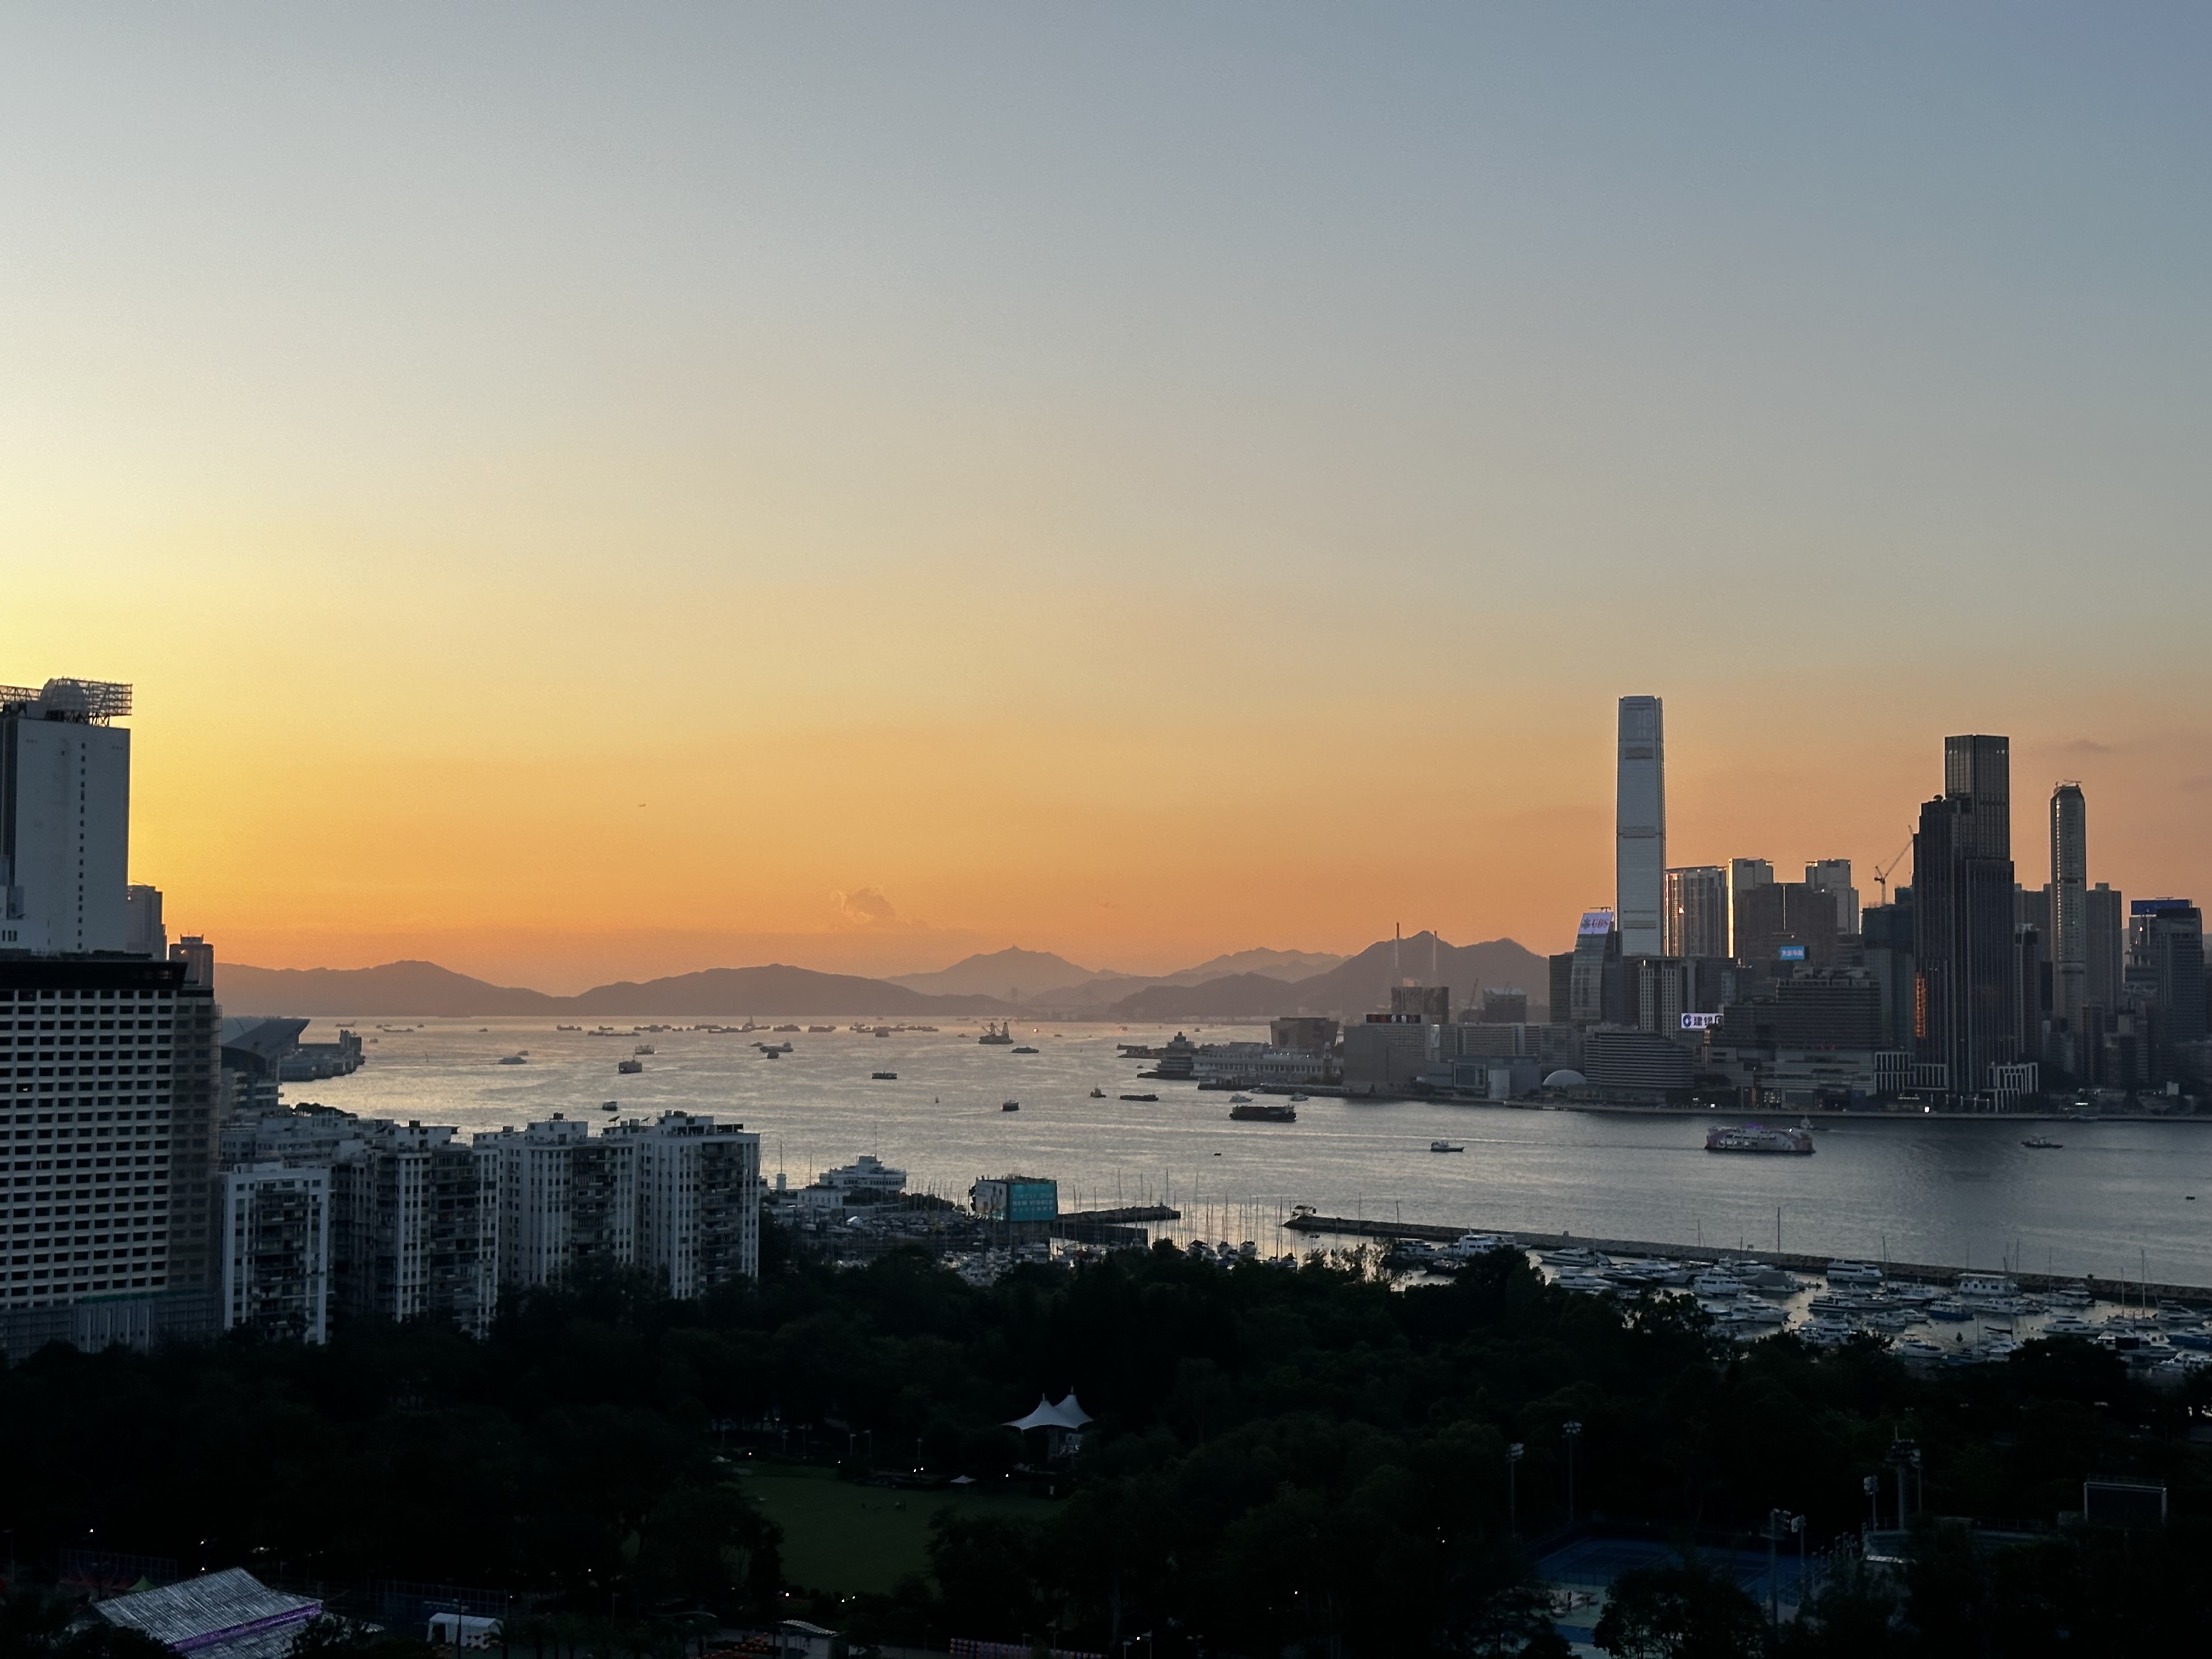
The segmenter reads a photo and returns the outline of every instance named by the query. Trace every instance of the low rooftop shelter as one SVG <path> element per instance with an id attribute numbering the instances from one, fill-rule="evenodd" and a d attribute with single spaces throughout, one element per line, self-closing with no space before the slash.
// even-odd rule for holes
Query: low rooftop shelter
<path id="1" fill-rule="evenodd" d="M 232 1568 L 169 1585 L 95 1603 L 90 1611 L 112 1626 L 139 1631 L 178 1653 L 200 1659 L 285 1659 L 302 1626 L 322 1612 L 321 1602 L 270 1589 L 242 1569 Z"/>

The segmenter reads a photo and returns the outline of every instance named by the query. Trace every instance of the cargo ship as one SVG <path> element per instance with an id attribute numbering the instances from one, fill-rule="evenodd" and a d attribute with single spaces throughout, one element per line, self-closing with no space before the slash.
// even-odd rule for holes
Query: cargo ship
<path id="1" fill-rule="evenodd" d="M 1717 1127 L 1709 1132 L 1705 1145 L 1709 1152 L 1809 1155 L 1815 1150 L 1810 1134 L 1803 1129 L 1765 1127 L 1759 1125 Z"/>

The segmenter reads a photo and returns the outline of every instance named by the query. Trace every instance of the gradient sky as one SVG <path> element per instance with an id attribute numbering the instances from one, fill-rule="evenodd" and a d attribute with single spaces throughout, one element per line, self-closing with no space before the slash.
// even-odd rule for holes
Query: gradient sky
<path id="1" fill-rule="evenodd" d="M 1851 856 L 1868 890 L 1939 780 L 1945 732 L 2011 733 L 2022 872 L 2042 878 L 2041 796 L 2062 776 L 2088 792 L 2092 879 L 2212 896 L 2212 684 L 2204 629 L 2212 589 L 2212 13 L 2182 6 L 1116 5 L 25 7 L 0 19 L 0 681 L 82 673 L 137 685 L 135 872 L 231 960 L 352 966 L 406 954 L 550 988 L 751 959 L 896 972 L 1012 943 L 1139 971 L 1253 945 L 1349 950 L 1403 925 L 1561 949 L 1582 905 L 1611 901 L 1611 717 L 1624 691 L 1667 698 L 1672 862 Z"/>

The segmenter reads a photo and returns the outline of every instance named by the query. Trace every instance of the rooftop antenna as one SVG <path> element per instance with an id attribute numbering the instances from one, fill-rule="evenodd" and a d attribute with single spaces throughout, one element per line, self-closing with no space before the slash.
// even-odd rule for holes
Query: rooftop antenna
<path id="1" fill-rule="evenodd" d="M 1431 931 L 1431 983 L 1437 983 L 1438 969 L 1438 934 L 1432 927 Z"/>
<path id="2" fill-rule="evenodd" d="M 1394 961 L 1393 985 L 1402 985 L 1401 958 L 1402 932 L 1401 924 L 1394 923 Z"/>

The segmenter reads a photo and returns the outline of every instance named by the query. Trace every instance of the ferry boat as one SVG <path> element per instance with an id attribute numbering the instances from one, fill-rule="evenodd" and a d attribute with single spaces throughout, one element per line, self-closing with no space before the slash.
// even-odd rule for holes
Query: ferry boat
<path id="1" fill-rule="evenodd" d="M 1705 1146 L 1708 1152 L 1808 1155 L 1815 1151 L 1810 1135 L 1805 1130 L 1790 1128 L 1769 1128 L 1757 1125 L 1717 1126 L 1709 1132 Z"/>
<path id="2" fill-rule="evenodd" d="M 1232 1105 L 1229 1115 L 1231 1120 L 1283 1123 L 1296 1122 L 1296 1109 L 1286 1103 L 1257 1103 L 1246 1099 L 1243 1103 Z"/>
<path id="3" fill-rule="evenodd" d="M 619 1074 L 629 1075 L 641 1073 L 645 1068 L 642 1060 L 633 1058 L 619 1060 L 617 1069 Z"/>
<path id="4" fill-rule="evenodd" d="M 992 1023 L 987 1019 L 984 1031 L 977 1039 L 979 1044 L 988 1046 L 1011 1046 L 1014 1041 L 1008 1028 L 1008 1022 Z"/>
<path id="5" fill-rule="evenodd" d="M 1156 1094 L 1147 1093 L 1126 1093 L 1120 1096 L 1121 1101 L 1138 1103 L 1157 1103 L 1159 1097 Z"/>

